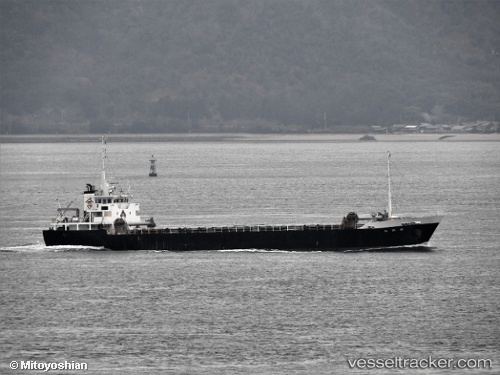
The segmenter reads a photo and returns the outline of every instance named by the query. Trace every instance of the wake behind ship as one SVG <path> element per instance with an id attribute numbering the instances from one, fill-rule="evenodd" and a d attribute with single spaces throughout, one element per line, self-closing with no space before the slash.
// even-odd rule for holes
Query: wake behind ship
<path id="1" fill-rule="evenodd" d="M 388 154 L 388 208 L 381 213 L 361 215 L 351 211 L 338 224 L 272 225 L 200 227 L 172 228 L 158 228 L 152 218 L 142 219 L 139 215 L 139 204 L 132 201 L 132 195 L 116 188 L 107 181 L 105 165 L 106 154 L 104 137 L 102 139 L 102 167 L 100 188 L 88 183 L 83 194 L 83 204 L 82 215 L 79 208 L 58 208 L 57 217 L 53 219 L 48 230 L 42 231 L 46 246 L 66 245 L 89 246 L 101 247 L 113 250 L 159 250 L 182 251 L 239 249 L 248 249 L 318 251 L 341 251 L 349 249 L 381 248 L 399 246 L 416 245 L 428 242 L 442 219 L 438 214 L 419 217 L 393 215 L 391 204 L 390 169 L 390 154 Z"/>

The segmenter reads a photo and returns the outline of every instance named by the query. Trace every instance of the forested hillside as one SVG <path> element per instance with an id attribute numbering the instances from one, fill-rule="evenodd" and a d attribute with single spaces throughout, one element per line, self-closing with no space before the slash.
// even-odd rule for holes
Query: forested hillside
<path id="1" fill-rule="evenodd" d="M 429 1 L 425 0 L 387 1 L 267 0 L 250 1 L 224 0 L 114 0 L 98 1 L 0 0 L 1 42 L 1 133 L 149 132 L 241 130 L 246 131 L 342 131 L 357 125 L 431 122 L 448 123 L 469 120 L 500 120 L 500 1 Z"/>

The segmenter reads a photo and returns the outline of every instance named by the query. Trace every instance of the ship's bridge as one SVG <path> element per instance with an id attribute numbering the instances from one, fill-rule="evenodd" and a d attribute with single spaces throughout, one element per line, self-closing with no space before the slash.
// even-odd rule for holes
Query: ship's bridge
<path id="1" fill-rule="evenodd" d="M 111 195 L 107 196 L 99 195 L 95 195 L 94 192 L 85 194 L 83 198 L 85 210 L 84 221 L 95 223 L 112 225 L 116 219 L 120 218 L 127 222 L 130 225 L 136 225 L 136 223 L 141 223 L 141 219 L 139 215 L 139 211 L 140 207 L 139 203 L 131 203 L 130 200 L 131 196 L 127 194 Z"/>

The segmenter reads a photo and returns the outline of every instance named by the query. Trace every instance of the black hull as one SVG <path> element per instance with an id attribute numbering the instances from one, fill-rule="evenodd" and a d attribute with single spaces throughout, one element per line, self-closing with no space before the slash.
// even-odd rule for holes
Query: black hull
<path id="1" fill-rule="evenodd" d="M 106 230 L 71 231 L 43 230 L 43 236 L 47 246 L 60 246 L 69 245 L 102 247 L 112 250 L 153 250 L 192 251 L 238 249 L 248 249 L 318 251 L 340 251 L 352 249 L 380 248 L 421 244 L 429 241 L 439 223 L 418 224 L 401 227 L 369 229 L 332 229 L 282 230 L 251 232 L 202 232 L 178 231 L 171 233 L 155 230 L 115 235 L 107 234 Z"/>

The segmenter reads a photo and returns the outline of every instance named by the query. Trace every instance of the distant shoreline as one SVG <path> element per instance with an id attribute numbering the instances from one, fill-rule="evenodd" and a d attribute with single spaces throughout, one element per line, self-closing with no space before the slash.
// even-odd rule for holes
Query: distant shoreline
<path id="1" fill-rule="evenodd" d="M 376 141 L 363 141 L 359 139 L 366 133 L 352 134 L 329 134 L 319 133 L 297 134 L 264 134 L 242 133 L 186 133 L 162 134 L 105 134 L 106 138 L 111 142 L 378 142 L 433 142 L 437 141 L 444 142 L 480 142 L 485 141 L 496 142 L 500 141 L 500 133 L 484 134 L 474 134 L 468 133 L 460 134 L 371 134 Z M 35 135 L 0 135 L 0 143 L 60 143 L 83 142 L 93 142 L 99 139 L 102 135 L 97 134 L 57 135 Z"/>

